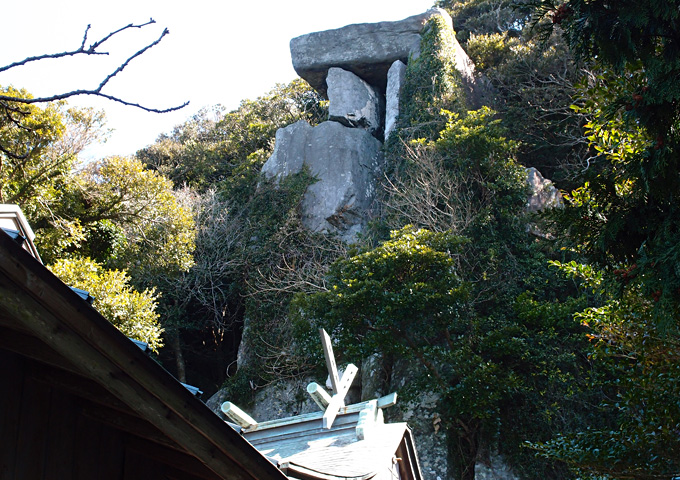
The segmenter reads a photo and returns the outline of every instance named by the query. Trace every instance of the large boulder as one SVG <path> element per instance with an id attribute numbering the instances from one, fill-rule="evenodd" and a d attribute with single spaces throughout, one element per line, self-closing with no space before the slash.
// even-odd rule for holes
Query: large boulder
<path id="1" fill-rule="evenodd" d="M 526 168 L 527 172 L 527 179 L 530 189 L 530 194 L 526 205 L 527 211 L 533 213 L 542 211 L 549 208 L 563 207 L 562 196 L 558 189 L 553 185 L 551 181 L 543 177 L 539 171 L 535 167 Z"/>
<path id="2" fill-rule="evenodd" d="M 301 120 L 284 128 L 278 129 L 275 136 L 275 147 L 272 155 L 263 166 L 261 172 L 269 178 L 274 177 L 280 178 L 301 172 L 304 165 L 305 152 L 307 147 L 307 138 L 313 128 L 305 120 Z"/>
<path id="3" fill-rule="evenodd" d="M 353 242 L 370 215 L 370 210 L 376 191 L 376 183 L 382 170 L 382 143 L 365 130 L 346 127 L 337 122 L 325 122 L 312 128 L 302 120 L 277 132 L 275 150 L 261 170 L 269 177 L 280 177 L 300 172 L 305 165 L 317 181 L 308 187 L 302 201 L 302 223 L 310 231 L 336 233 L 346 241 Z"/>
<path id="4" fill-rule="evenodd" d="M 393 63 L 388 72 L 387 77 L 386 102 L 385 124 L 384 135 L 386 141 L 392 131 L 396 126 L 396 122 L 399 115 L 399 108 L 402 85 L 403 85 L 406 71 L 406 65 L 398 59 Z"/>
<path id="5" fill-rule="evenodd" d="M 327 79 L 329 106 L 329 120 L 337 121 L 348 127 L 361 128 L 365 129 L 375 136 L 382 136 L 382 122 L 384 107 L 384 97 L 374 88 L 353 73 L 339 68 L 334 67 L 329 69 Z"/>
<path id="6" fill-rule="evenodd" d="M 450 16 L 442 9 L 434 8 L 422 14 L 409 17 L 400 21 L 358 24 L 350 25 L 337 29 L 307 34 L 291 39 L 290 46 L 293 66 L 297 74 L 323 95 L 326 94 L 326 79 L 328 71 L 331 67 L 338 67 L 354 73 L 370 84 L 384 91 L 387 81 L 387 72 L 394 61 L 399 60 L 406 63 L 410 55 L 419 53 L 420 33 L 429 19 L 436 15 L 444 16 L 451 23 Z"/>

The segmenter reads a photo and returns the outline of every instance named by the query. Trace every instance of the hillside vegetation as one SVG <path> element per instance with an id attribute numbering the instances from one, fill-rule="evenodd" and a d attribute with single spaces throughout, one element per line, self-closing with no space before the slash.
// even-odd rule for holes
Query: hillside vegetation
<path id="1" fill-rule="evenodd" d="M 101 311 L 126 334 L 151 343 L 160 362 L 181 380 L 198 385 L 209 395 L 225 387 L 233 399 L 248 403 L 258 388 L 313 373 L 323 362 L 316 347 L 318 326 L 326 329 L 342 344 L 346 361 L 378 357 L 383 372 L 392 372 L 401 361 L 409 361 L 411 379 L 400 394 L 411 400 L 430 390 L 439 393 L 438 411 L 447 437 L 451 478 L 474 479 L 476 463 L 492 453 L 500 453 L 522 479 L 565 478 L 664 479 L 680 476 L 680 210 L 680 5 L 678 1 L 590 0 L 440 0 L 435 3 L 452 14 L 455 33 L 434 18 L 422 38 L 420 57 L 408 63 L 397 129 L 384 148 L 388 168 L 379 196 L 380 209 L 356 244 L 349 246 L 332 236 L 306 231 L 301 222 L 299 202 L 314 178 L 306 170 L 278 182 L 260 177 L 261 167 L 273 151 L 276 130 L 303 119 L 314 125 L 327 119 L 327 103 L 301 79 L 282 85 L 228 113 L 221 106 L 205 109 L 130 158 L 114 157 L 78 167 L 77 153 L 105 132 L 103 114 L 54 102 L 44 107 L 0 103 L 0 203 L 20 203 L 36 233 L 43 260 L 69 283 L 86 288 L 112 284 Z M 536 167 L 564 193 L 565 207 L 538 215 L 527 213 L 526 167 Z M 470 108 L 445 38 L 455 35 L 476 65 L 478 82 L 486 87 L 481 109 Z M 27 98 L 29 92 L 2 87 L 2 95 Z"/>

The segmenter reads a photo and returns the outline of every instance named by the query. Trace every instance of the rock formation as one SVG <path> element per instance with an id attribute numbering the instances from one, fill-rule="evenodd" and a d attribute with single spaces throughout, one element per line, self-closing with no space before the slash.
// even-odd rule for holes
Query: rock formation
<path id="1" fill-rule="evenodd" d="M 302 223 L 310 231 L 338 233 L 347 242 L 353 241 L 365 221 L 375 194 L 376 180 L 382 169 L 382 144 L 364 129 L 347 127 L 337 122 L 329 121 L 312 128 L 306 121 L 300 121 L 277 132 L 274 152 L 263 168 L 263 173 L 270 177 L 299 173 L 305 165 L 317 181 L 308 187 L 302 202 Z"/>
<path id="2" fill-rule="evenodd" d="M 329 100 L 329 120 L 339 122 L 348 127 L 364 128 L 377 137 L 382 137 L 382 123 L 384 107 L 384 97 L 373 87 L 354 74 L 340 68 L 334 67 L 329 69 L 326 81 L 328 88 L 327 92 Z"/>
<path id="3" fill-rule="evenodd" d="M 443 9 L 433 8 L 422 14 L 409 17 L 400 21 L 350 25 L 337 29 L 307 34 L 291 39 L 290 46 L 293 66 L 297 74 L 323 95 L 326 95 L 326 77 L 330 68 L 338 67 L 353 73 L 384 92 L 387 84 L 387 72 L 395 61 L 399 60 L 406 64 L 411 56 L 419 55 L 420 35 L 425 25 L 433 16 L 442 16 L 452 28 L 451 18 Z M 474 65 L 457 41 L 453 47 L 457 57 L 456 61 L 457 67 L 466 81 L 473 81 Z"/>
<path id="4" fill-rule="evenodd" d="M 330 31 L 312 33 L 290 40 L 293 65 L 298 74 L 329 100 L 329 120 L 314 127 L 302 120 L 277 131 L 274 152 L 262 168 L 263 174 L 270 178 L 281 178 L 301 172 L 305 167 L 316 180 L 304 193 L 301 208 L 303 226 L 312 231 L 333 233 L 349 243 L 355 240 L 370 217 L 372 206 L 383 173 L 382 139 L 394 131 L 399 114 L 399 101 L 408 61 L 419 54 L 420 35 L 428 20 L 439 14 L 451 25 L 451 18 L 442 9 L 434 9 L 401 21 L 353 25 Z M 435 395 L 426 395 L 409 405 L 398 415 L 412 425 L 418 437 L 424 476 L 430 480 L 448 479 L 446 432 L 439 427 L 440 418 Z M 253 409 L 254 415 L 268 418 L 281 417 L 313 410 L 316 406 L 307 399 L 300 402 L 298 395 L 303 383 L 288 382 L 259 391 Z M 362 398 L 373 397 L 383 384 L 391 389 L 403 387 L 409 375 L 409 365 L 402 365 L 390 370 L 389 378 L 377 380 L 378 360 L 368 358 L 362 369 Z M 560 203 L 559 193 L 534 169 L 527 169 L 528 177 L 533 193 L 527 204 L 527 210 L 534 211 Z M 474 66 L 454 37 L 457 67 L 466 85 L 471 106 L 476 106 Z M 480 478 L 515 478 L 494 456 L 478 468 Z M 246 320 L 238 362 L 240 368 L 250 361 L 245 353 L 251 334 Z M 223 400 L 219 391 L 209 403 L 218 407 Z"/>
<path id="5" fill-rule="evenodd" d="M 386 100 L 385 129 L 384 135 L 386 140 L 389 136 L 396 126 L 397 118 L 399 114 L 399 105 L 402 87 L 405 77 L 406 65 L 398 59 L 392 65 L 388 71 L 387 78 Z"/>
<path id="6" fill-rule="evenodd" d="M 335 233 L 348 242 L 352 242 L 370 217 L 371 204 L 382 174 L 381 141 L 385 134 L 393 130 L 399 113 L 399 97 L 408 60 L 419 54 L 420 35 L 428 20 L 439 15 L 451 26 L 451 18 L 443 9 L 436 9 L 396 22 L 350 25 L 339 29 L 307 34 L 290 40 L 293 65 L 298 74 L 329 100 L 329 120 L 314 128 L 301 121 L 277 132 L 274 152 L 262 169 L 268 177 L 279 177 L 297 173 L 306 165 L 317 180 L 305 193 L 302 204 L 303 224 L 312 231 Z M 453 49 L 457 52 L 456 64 L 464 78 L 472 85 L 474 66 L 457 42 Z"/>
<path id="7" fill-rule="evenodd" d="M 561 207 L 563 204 L 562 197 L 558 189 L 554 187 L 551 181 L 544 178 L 535 167 L 527 168 L 527 181 L 531 190 L 531 194 L 527 201 L 527 211 L 534 213 L 542 211 L 549 208 Z"/>
<path id="8" fill-rule="evenodd" d="M 307 34 L 291 39 L 290 46 L 293 66 L 300 77 L 304 79 L 316 90 L 325 95 L 327 71 L 333 67 L 338 67 L 356 74 L 372 85 L 384 90 L 386 86 L 388 68 L 397 60 L 407 63 L 410 55 L 419 51 L 421 29 L 433 15 L 448 15 L 440 9 L 433 9 L 425 13 L 410 17 L 400 21 L 350 25 L 337 29 Z"/>

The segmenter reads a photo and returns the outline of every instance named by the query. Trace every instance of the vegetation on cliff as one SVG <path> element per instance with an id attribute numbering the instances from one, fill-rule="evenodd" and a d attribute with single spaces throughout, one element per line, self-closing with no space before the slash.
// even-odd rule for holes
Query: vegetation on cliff
<path id="1" fill-rule="evenodd" d="M 502 454 L 523 478 L 670 478 L 680 475 L 680 375 L 678 358 L 680 299 L 678 187 L 680 68 L 677 1 L 535 0 L 441 0 L 436 3 L 452 13 L 457 37 L 476 64 L 484 107 L 471 111 L 447 45 L 454 34 L 440 19 L 432 20 L 423 36 L 420 57 L 408 63 L 398 128 L 385 147 L 389 167 L 380 196 L 381 210 L 369 230 L 352 249 L 332 237 L 307 232 L 300 222 L 300 199 L 313 178 L 306 171 L 279 181 L 260 178 L 259 171 L 273 149 L 275 130 L 300 120 L 315 124 L 326 119 L 325 101 L 299 79 L 229 112 L 207 108 L 131 158 L 110 157 L 86 166 L 77 166 L 77 155 L 87 143 L 106 134 L 102 113 L 68 108 L 64 103 L 12 105 L 11 98 L 30 98 L 28 92 L 4 87 L 0 117 L 0 201 L 20 203 L 37 233 L 42 256 L 65 281 L 97 293 L 102 311 L 127 334 L 161 347 L 158 358 L 179 377 L 212 392 L 222 385 L 244 398 L 267 383 L 308 373 L 316 365 L 307 343 L 319 325 L 334 333 L 351 355 L 379 354 L 386 365 L 401 357 L 414 362 L 410 398 L 426 390 L 440 393 L 439 412 L 449 440 L 453 477 L 472 480 L 476 463 L 491 451 Z M 541 217 L 526 214 L 526 167 L 537 167 L 565 192 L 566 207 Z M 249 329 L 249 350 L 239 350 L 244 328 Z"/>

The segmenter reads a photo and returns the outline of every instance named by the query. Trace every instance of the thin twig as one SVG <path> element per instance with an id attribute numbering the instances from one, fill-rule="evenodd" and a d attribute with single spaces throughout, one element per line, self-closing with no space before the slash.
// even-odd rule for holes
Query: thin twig
<path id="1" fill-rule="evenodd" d="M 163 109 L 150 108 L 137 103 L 124 100 L 119 97 L 101 92 L 112 78 L 125 69 L 131 61 L 159 43 L 170 31 L 166 28 L 157 39 L 131 55 L 111 73 L 105 77 L 95 89 L 79 89 L 46 97 L 24 98 L 4 95 L 0 95 L 0 102 L 27 104 L 44 103 L 67 99 L 74 96 L 85 95 L 91 95 L 100 97 L 129 106 L 136 107 L 149 112 L 158 113 L 165 113 L 179 110 L 188 105 L 188 101 L 180 105 Z M 80 47 L 75 50 L 51 54 L 28 57 L 23 60 L 4 66 L 0 67 L 0 73 L 15 67 L 24 65 L 28 63 L 51 58 L 60 58 L 82 54 L 87 55 L 108 55 L 108 52 L 100 52 L 95 50 L 116 34 L 131 28 L 139 28 L 156 23 L 152 18 L 147 22 L 139 25 L 129 24 L 114 31 L 85 48 L 90 25 L 86 29 Z"/>

